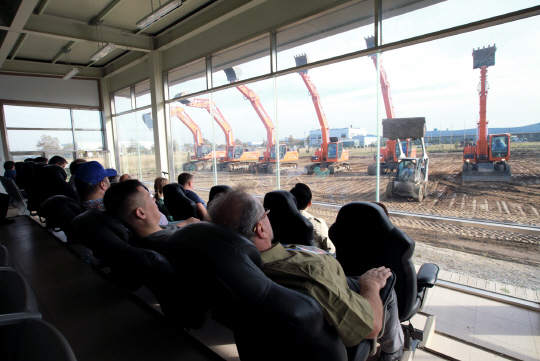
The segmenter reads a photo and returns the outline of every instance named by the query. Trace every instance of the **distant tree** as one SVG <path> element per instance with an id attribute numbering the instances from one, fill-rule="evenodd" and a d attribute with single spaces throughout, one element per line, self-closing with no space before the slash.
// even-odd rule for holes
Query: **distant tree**
<path id="1" fill-rule="evenodd" d="M 173 140 L 173 151 L 176 152 L 180 150 L 180 148 L 179 144 L 177 140 Z"/>
<path id="2" fill-rule="evenodd" d="M 288 142 L 289 146 L 294 146 L 295 144 L 295 140 L 293 136 L 291 134 L 288 138 Z"/>
<path id="3" fill-rule="evenodd" d="M 242 141 L 241 140 L 237 138 L 235 141 L 235 145 L 242 145 Z"/>
<path id="4" fill-rule="evenodd" d="M 127 154 L 136 154 L 137 150 L 137 143 L 134 138 L 131 138 L 130 141 L 130 145 L 126 148 Z"/>
<path id="5" fill-rule="evenodd" d="M 72 150 L 74 149 L 74 145 L 73 143 L 69 143 L 67 144 L 62 146 L 63 148 L 61 149 L 67 149 Z"/>
<path id="6" fill-rule="evenodd" d="M 207 145 L 211 145 L 211 142 L 205 138 L 203 138 L 203 144 Z"/>
<path id="7" fill-rule="evenodd" d="M 460 144 L 459 143 L 457 140 L 454 145 L 454 148 L 457 149 L 458 149 Z"/>
<path id="8" fill-rule="evenodd" d="M 50 135 L 44 134 L 43 134 L 36 144 L 36 148 L 39 150 L 52 149 L 61 149 L 60 142 L 58 138 L 59 137 L 54 137 Z"/>
<path id="9" fill-rule="evenodd" d="M 249 146 L 249 144 L 247 143 L 242 143 L 243 148 L 248 148 Z"/>

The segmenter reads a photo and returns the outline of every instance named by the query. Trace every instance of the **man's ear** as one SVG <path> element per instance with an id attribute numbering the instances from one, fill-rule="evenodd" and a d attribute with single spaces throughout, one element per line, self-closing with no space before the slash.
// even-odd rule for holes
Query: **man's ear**
<path id="1" fill-rule="evenodd" d="M 143 209 L 140 207 L 139 207 L 134 210 L 136 218 L 145 219 L 146 219 L 147 216 Z"/>

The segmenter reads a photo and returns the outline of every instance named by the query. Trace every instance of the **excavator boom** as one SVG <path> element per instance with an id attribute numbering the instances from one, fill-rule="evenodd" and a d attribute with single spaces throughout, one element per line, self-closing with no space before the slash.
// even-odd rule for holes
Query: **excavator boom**
<path id="1" fill-rule="evenodd" d="M 185 125 L 189 128 L 192 133 L 194 138 L 194 142 L 195 152 L 196 153 L 198 147 L 203 145 L 203 141 L 201 129 L 198 126 L 187 114 L 182 107 L 177 106 L 175 107 L 171 107 L 170 112 L 171 115 L 177 117 Z"/>

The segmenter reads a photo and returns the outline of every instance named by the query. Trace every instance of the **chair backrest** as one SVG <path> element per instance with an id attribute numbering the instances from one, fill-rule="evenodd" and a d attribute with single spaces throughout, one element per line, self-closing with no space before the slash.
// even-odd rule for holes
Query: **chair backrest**
<path id="1" fill-rule="evenodd" d="M 325 322 L 320 304 L 311 297 L 276 284 L 260 271 L 261 263 L 260 254 L 253 244 L 233 231 L 207 222 L 200 222 L 184 226 L 167 240 L 163 252 L 177 273 L 189 275 L 193 287 L 190 294 L 208 307 L 212 313 L 214 319 L 233 330 L 240 357 L 243 361 L 258 360 L 323 360 L 330 361 L 347 359 L 346 349 L 335 330 Z"/>
<path id="2" fill-rule="evenodd" d="M 15 268 L 15 264 L 13 259 L 9 251 L 5 246 L 1 245 L 0 246 L 0 267 L 2 267 Z"/>
<path id="3" fill-rule="evenodd" d="M 27 312 L 38 312 L 38 304 L 34 292 L 24 277 L 13 269 L 2 269 L 0 272 L 0 314 L 5 314 Z"/>
<path id="4" fill-rule="evenodd" d="M 36 211 L 39 207 L 40 202 L 37 198 L 37 194 L 38 192 L 35 183 L 36 174 L 35 169 L 37 163 L 32 161 L 28 161 L 23 163 L 24 176 L 23 181 L 23 185 L 27 196 L 28 202 L 27 206 L 29 211 Z"/>
<path id="5" fill-rule="evenodd" d="M 231 189 L 231 187 L 227 185 L 214 185 L 210 190 L 208 203 L 207 201 L 207 208 L 209 207 L 211 202 L 218 194 L 226 191 Z"/>
<path id="6" fill-rule="evenodd" d="M 76 361 L 75 355 L 66 339 L 55 327 L 44 321 L 40 320 L 30 320 L 28 321 L 23 321 L 16 325 L 0 326 L 0 339 L 2 361 Z"/>
<path id="7" fill-rule="evenodd" d="M 209 312 L 191 297 L 190 291 L 182 287 L 184 281 L 178 277 L 165 257 L 159 253 L 151 250 L 134 247 L 127 243 L 129 239 L 128 231 L 120 220 L 107 212 L 96 210 L 89 210 L 75 218 L 72 223 L 80 232 L 85 234 L 85 245 L 99 255 L 101 259 L 105 260 L 111 269 L 111 273 L 125 286 L 134 291 L 144 285 L 155 295 L 159 302 L 163 312 L 167 317 L 171 317 L 184 328 L 200 328 L 209 317 Z"/>
<path id="8" fill-rule="evenodd" d="M 163 192 L 164 202 L 166 207 L 172 216 L 174 220 L 185 220 L 191 217 L 197 217 L 197 208 L 195 202 L 185 196 L 184 192 L 184 188 L 178 183 L 171 183 L 163 186 Z"/>
<path id="9" fill-rule="evenodd" d="M 309 220 L 300 214 L 297 208 L 296 200 L 290 192 L 282 190 L 276 190 L 266 194 L 264 198 L 264 207 L 271 210 L 268 215 L 274 234 L 274 240 L 283 244 L 300 244 L 304 245 L 315 246 L 313 239 L 313 225 Z"/>
<path id="10" fill-rule="evenodd" d="M 24 189 L 25 179 L 24 166 L 24 162 L 16 162 L 15 165 L 15 169 L 17 174 L 16 179 L 16 183 L 19 189 Z"/>
<path id="11" fill-rule="evenodd" d="M 19 210 L 19 214 L 23 214 L 26 209 L 26 204 L 20 191 L 16 184 L 11 179 L 1 176 L 0 177 L 0 181 L 10 198 L 9 203 L 15 207 Z M 23 209 L 23 211 L 20 210 Z"/>
<path id="12" fill-rule="evenodd" d="M 40 180 L 39 190 L 41 188 L 41 195 L 44 201 L 53 196 L 58 195 L 64 195 L 78 201 L 79 199 L 78 193 L 73 185 L 66 182 L 67 175 L 64 169 L 57 165 L 47 165 L 41 169 L 42 178 Z"/>
<path id="13" fill-rule="evenodd" d="M 83 213 L 83 209 L 79 203 L 74 199 L 64 195 L 56 195 L 49 198 L 42 203 L 40 207 L 42 216 L 46 218 L 46 224 L 47 228 L 60 228 L 65 234 L 68 240 L 68 243 L 80 243 L 81 238 L 76 228 L 71 225 L 71 221 L 77 216 Z"/>
<path id="14" fill-rule="evenodd" d="M 346 274 L 350 276 L 362 274 L 372 268 L 383 266 L 390 268 L 396 275 L 395 289 L 397 296 L 400 321 L 408 320 L 411 316 L 417 299 L 417 291 L 416 270 L 411 259 L 414 253 L 415 243 L 413 239 L 396 227 L 392 223 L 381 207 L 375 204 L 367 202 L 353 202 L 341 207 L 335 222 L 329 229 L 329 235 L 336 247 L 336 255 Z"/>

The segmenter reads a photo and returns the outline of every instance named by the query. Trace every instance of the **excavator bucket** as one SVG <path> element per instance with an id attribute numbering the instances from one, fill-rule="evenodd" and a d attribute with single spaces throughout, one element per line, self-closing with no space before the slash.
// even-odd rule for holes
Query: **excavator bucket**
<path id="1" fill-rule="evenodd" d="M 242 76 L 242 71 L 240 67 L 239 67 L 236 66 L 232 67 L 224 69 L 224 71 L 227 77 L 227 80 L 230 82 L 234 82 L 240 80 Z"/>
<path id="2" fill-rule="evenodd" d="M 367 36 L 369 37 L 365 37 L 366 47 L 367 49 L 372 48 L 375 46 L 375 41 L 373 36 Z"/>
<path id="3" fill-rule="evenodd" d="M 425 117 L 417 117 L 415 118 L 403 118 L 383 119 L 382 123 L 383 127 L 383 137 L 391 140 L 402 139 L 419 139 L 425 137 L 426 127 Z"/>
<path id="4" fill-rule="evenodd" d="M 301 54 L 294 56 L 296 64 L 296 66 L 301 66 L 309 63 L 309 59 L 307 55 L 304 53 L 305 54 Z M 307 74 L 308 72 L 307 68 L 306 70 L 299 71 L 299 73 L 302 73 Z"/>
<path id="5" fill-rule="evenodd" d="M 175 98 L 183 97 L 191 93 L 188 91 L 184 91 L 184 92 L 176 94 L 174 97 Z M 183 99 L 179 100 L 179 102 L 185 105 L 189 105 L 191 101 L 190 100 L 186 98 L 187 99 Z"/>
<path id="6" fill-rule="evenodd" d="M 487 48 L 483 47 L 482 49 L 479 48 L 476 50 L 473 49 L 473 69 L 478 69 L 485 65 L 487 67 L 495 65 L 495 56 L 496 48 L 495 43 L 492 48 L 489 44 Z"/>

